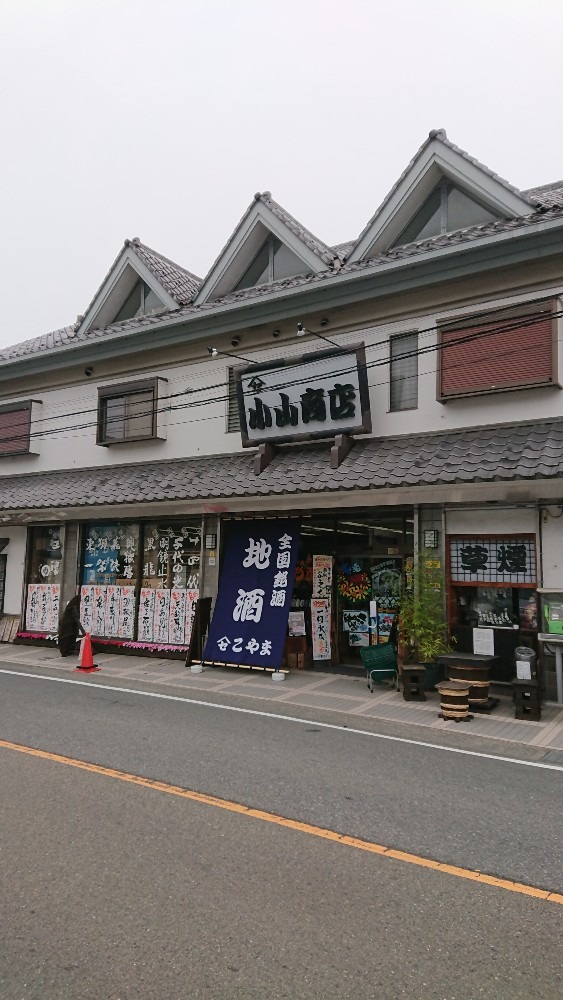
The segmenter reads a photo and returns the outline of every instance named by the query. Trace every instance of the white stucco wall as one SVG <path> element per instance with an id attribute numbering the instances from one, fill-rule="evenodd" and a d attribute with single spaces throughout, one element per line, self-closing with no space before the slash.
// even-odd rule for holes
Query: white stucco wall
<path id="1" fill-rule="evenodd" d="M 557 590 L 563 590 L 563 507 L 555 507 L 551 506 L 542 511 L 542 541 L 543 563 L 543 586 Z"/>
<path id="2" fill-rule="evenodd" d="M 22 613 L 22 602 L 26 547 L 26 527 L 0 527 L 0 535 L 4 538 L 10 538 L 9 544 L 4 551 L 7 557 L 6 586 L 5 590 L 4 613 L 16 615 Z"/>
<path id="3" fill-rule="evenodd" d="M 64 468 L 101 466 L 233 452 L 241 449 L 240 434 L 226 432 L 226 387 L 228 367 L 243 363 L 235 358 L 201 358 L 206 349 L 200 347 L 198 356 L 193 355 L 194 348 L 186 349 L 186 359 L 192 352 L 193 360 L 167 365 L 165 351 L 158 367 L 97 381 L 95 377 L 65 387 L 41 391 L 40 417 L 31 426 L 39 455 L 12 458 L 0 457 L 0 476 Z M 563 391 L 553 387 L 505 392 L 439 403 L 436 399 L 436 351 L 419 355 L 418 408 L 399 412 L 389 412 L 389 337 L 419 330 L 419 349 L 435 346 L 437 337 L 435 327 L 438 320 L 468 313 L 466 306 L 457 310 L 417 316 L 367 329 L 328 332 L 332 341 L 344 345 L 365 342 L 374 436 L 411 434 L 563 415 Z M 96 446 L 96 423 L 98 386 L 144 378 L 158 376 L 168 381 L 163 386 L 173 410 L 165 415 L 166 440 L 115 445 L 107 447 Z M 236 351 L 255 362 L 295 357 L 329 347 L 317 338 L 301 341 L 296 338 L 279 340 L 265 348 L 253 347 L 250 334 Z M 530 295 L 489 301 L 488 307 L 493 308 L 529 301 Z M 563 371 L 563 327 L 559 333 L 559 368 Z M 297 399 L 303 387 L 293 388 Z M 20 395 L 4 402 L 26 398 Z"/>
<path id="4" fill-rule="evenodd" d="M 496 534 L 503 535 L 513 533 L 533 533 L 537 535 L 538 516 L 535 508 L 510 508 L 489 505 L 481 508 L 446 510 L 446 531 L 448 535 L 460 534 Z"/>

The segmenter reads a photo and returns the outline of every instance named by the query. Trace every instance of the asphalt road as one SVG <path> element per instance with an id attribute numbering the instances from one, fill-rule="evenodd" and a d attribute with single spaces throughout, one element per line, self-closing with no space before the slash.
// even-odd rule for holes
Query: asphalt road
<path id="1" fill-rule="evenodd" d="M 371 854 L 273 824 L 0 747 L 0 998 L 8 1000 L 142 1000 L 196 997 L 215 998 L 441 998 L 447 1000 L 561 997 L 563 906 Z M 559 892 L 563 891 L 561 832 L 563 772 L 457 754 L 299 723 L 117 692 L 99 683 L 93 689 L 0 674 L 0 738 L 194 789 L 416 854 Z"/>

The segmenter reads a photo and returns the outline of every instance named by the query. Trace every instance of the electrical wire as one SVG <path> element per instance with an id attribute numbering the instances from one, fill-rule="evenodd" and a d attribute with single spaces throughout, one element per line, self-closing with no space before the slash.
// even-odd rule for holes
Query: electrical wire
<path id="1" fill-rule="evenodd" d="M 339 377 L 359 371 L 366 371 L 410 358 L 438 352 L 483 338 L 527 328 L 545 320 L 547 310 L 530 313 L 528 309 L 524 315 L 510 317 L 507 322 L 493 329 L 482 330 L 483 323 L 463 324 L 464 335 L 447 342 L 439 341 L 400 355 L 393 359 L 389 353 L 383 358 L 342 369 L 338 372 Z M 181 392 L 169 394 L 161 405 L 131 415 L 133 420 L 189 407 L 205 406 L 219 402 L 227 402 L 231 397 L 228 390 L 225 395 L 193 400 L 177 405 L 170 405 L 169 401 L 183 396 L 210 392 L 215 389 L 225 389 L 224 379 L 220 382 L 197 389 L 190 388 Z M 98 426 L 97 419 L 89 422 L 62 427 L 47 428 L 31 431 L 29 435 L 15 434 L 11 437 L 3 437 L 3 442 L 21 441 L 23 437 L 49 437 Z M 33 422 L 35 428 L 40 423 L 51 422 L 76 416 L 84 416 L 90 413 L 98 415 L 98 407 L 91 409 L 39 418 Z M 418 335 L 445 331 L 447 327 L 459 327 L 462 321 L 455 319 L 446 324 L 441 323 L 425 330 L 411 332 Z M 310 375 L 275 386 L 276 391 L 286 388 L 292 388 L 310 382 Z M 122 422 L 124 416 L 116 414 L 115 418 L 106 418 L 105 425 Z M 302 369 L 303 361 L 302 357 L 295 365 L 283 366 L 284 373 L 294 368 Z M 549 319 L 555 319 L 563 315 L 563 310 L 549 310 Z M 492 315 L 495 311 L 488 310 L 484 313 L 474 314 L 472 318 Z M 494 357 L 501 357 L 517 352 L 520 348 L 516 349 Z M 385 383 L 380 383 L 369 383 L 370 389 Z M 368 350 L 375 348 L 381 345 L 369 345 Z M 549 300 L 539 299 L 531 304 Z M 474 327 L 478 329 L 473 333 L 464 331 L 471 331 Z M 507 311 L 505 307 L 496 311 Z M 341 348 L 346 351 L 346 344 Z M 404 376 L 409 379 L 415 376 Z"/>
<path id="2" fill-rule="evenodd" d="M 482 326 L 482 322 L 468 323 L 463 319 L 453 318 L 450 320 L 440 321 L 432 326 L 414 331 L 419 337 L 435 335 L 437 331 L 447 332 L 450 327 L 454 329 L 462 323 L 465 331 Z M 529 313 L 529 306 L 553 301 L 554 295 L 545 296 L 523 303 L 527 310 L 523 315 L 531 320 L 532 326 L 535 321 L 534 317 L 543 318 L 547 310 L 541 310 L 536 313 Z M 170 393 L 166 399 L 174 398 L 191 393 L 199 393 L 218 388 L 224 388 L 224 378 L 221 382 L 198 388 L 191 387 L 178 393 Z M 83 416 L 89 413 L 97 413 L 97 406 L 87 410 L 83 409 L 68 413 L 47 416 L 35 420 L 34 424 L 63 417 Z M 490 318 L 499 313 L 506 313 L 508 307 L 504 306 L 477 312 L 471 315 L 471 321 L 478 320 L 489 316 L 489 323 L 494 322 Z M 483 331 L 478 336 L 485 336 L 495 333 L 505 332 L 513 328 L 521 328 L 522 324 L 518 316 L 513 316 L 510 323 L 494 331 Z M 295 364 L 284 365 L 284 371 L 288 372 L 295 368 L 302 368 L 303 355 L 298 355 Z M 376 364 L 388 364 L 392 360 L 390 356 L 378 362 L 366 362 L 364 366 L 368 368 Z M 368 345 L 366 349 L 372 351 L 380 347 L 384 347 L 389 340 L 388 339 L 377 344 Z M 178 376 L 167 379 L 167 382 L 184 381 L 187 376 Z M 417 348 L 417 351 L 411 353 L 423 353 L 429 349 L 440 349 L 433 346 L 429 348 Z M 555 318 L 561 315 L 561 311 L 556 312 L 549 310 L 551 316 Z M 277 388 L 286 388 L 299 383 L 288 383 L 287 385 L 282 384 Z M 350 373 L 356 369 L 355 365 L 353 368 L 343 370 L 343 374 Z M 225 357 L 236 357 L 226 352 L 220 352 Z M 345 349 L 346 344 L 337 344 L 335 345 Z M 401 337 L 400 333 L 392 336 Z M 198 364 L 205 364 L 204 359 Z M 323 336 L 316 333 L 312 336 Z M 454 346 L 453 342 L 446 346 Z M 412 356 L 405 354 L 400 357 Z M 45 408 L 48 408 L 49 404 L 45 404 Z M 303 378 L 304 382 L 309 380 Z M 360 370 L 364 367 L 360 365 Z"/>

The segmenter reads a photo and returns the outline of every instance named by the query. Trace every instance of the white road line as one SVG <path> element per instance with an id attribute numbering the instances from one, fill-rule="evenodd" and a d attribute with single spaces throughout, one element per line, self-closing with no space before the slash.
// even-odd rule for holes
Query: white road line
<path id="1" fill-rule="evenodd" d="M 186 697 L 170 695 L 152 691 L 145 691 L 69 678 L 53 677 L 0 668 L 0 674 L 10 675 L 30 679 L 105 690 L 143 697 L 148 697 L 213 709 L 244 714 L 302 725 L 310 725 L 320 728 L 392 742 L 506 763 L 514 764 L 555 771 L 563 772 L 563 765 L 550 764 L 507 757 L 441 745 L 385 734 L 376 733 L 350 727 L 263 711 L 215 703 Z"/>

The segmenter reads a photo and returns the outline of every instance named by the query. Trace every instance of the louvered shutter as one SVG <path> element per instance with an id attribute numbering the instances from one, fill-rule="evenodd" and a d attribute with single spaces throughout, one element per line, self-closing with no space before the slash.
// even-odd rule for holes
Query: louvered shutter
<path id="1" fill-rule="evenodd" d="M 444 399 L 475 393 L 490 392 L 503 389 L 553 384 L 556 380 L 554 356 L 554 320 L 551 306 L 525 307 L 505 314 L 502 318 L 497 315 L 493 322 L 473 323 L 468 319 L 467 324 L 440 330 L 441 348 L 439 352 L 439 398 Z"/>

